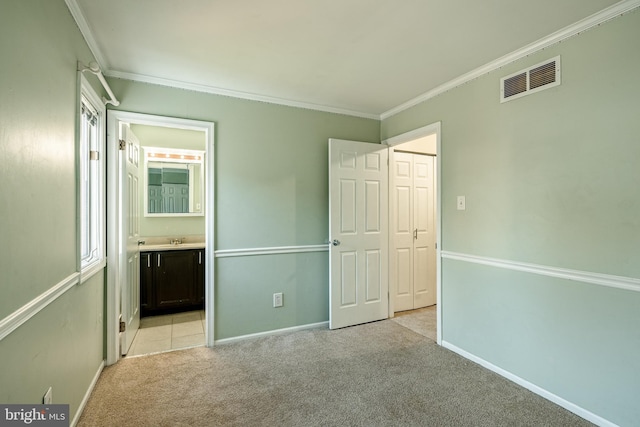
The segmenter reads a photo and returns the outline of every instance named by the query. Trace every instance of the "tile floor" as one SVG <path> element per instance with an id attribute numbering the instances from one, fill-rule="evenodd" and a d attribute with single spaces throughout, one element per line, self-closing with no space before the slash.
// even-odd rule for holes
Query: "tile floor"
<path id="1" fill-rule="evenodd" d="M 417 333 L 422 335 L 434 341 L 437 341 L 437 310 L 436 305 L 428 307 L 395 313 L 395 317 L 391 319 L 397 323 L 412 330 Z"/>
<path id="2" fill-rule="evenodd" d="M 205 325 L 205 315 L 203 310 L 200 310 L 159 316 L 145 317 L 141 319 L 140 327 L 135 337 L 127 356 L 136 356 L 204 345 L 205 343 L 204 331 Z"/>

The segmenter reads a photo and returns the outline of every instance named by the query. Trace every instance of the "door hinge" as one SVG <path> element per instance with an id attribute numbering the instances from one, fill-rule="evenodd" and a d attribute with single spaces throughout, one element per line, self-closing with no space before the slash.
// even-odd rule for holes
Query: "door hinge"
<path id="1" fill-rule="evenodd" d="M 119 150 L 125 150 L 126 146 L 126 141 L 121 139 L 119 141 Z"/>
<path id="2" fill-rule="evenodd" d="M 94 150 L 92 150 L 89 152 L 89 156 L 90 160 L 99 160 L 99 152 Z"/>
<path id="3" fill-rule="evenodd" d="M 124 321 L 120 321 L 119 326 L 119 331 L 120 333 L 125 332 L 126 328 L 126 323 Z"/>

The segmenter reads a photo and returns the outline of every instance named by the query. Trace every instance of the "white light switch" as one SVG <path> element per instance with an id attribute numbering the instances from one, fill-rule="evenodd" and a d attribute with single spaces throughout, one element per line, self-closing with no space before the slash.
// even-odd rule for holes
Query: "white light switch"
<path id="1" fill-rule="evenodd" d="M 457 210 L 464 210 L 466 209 L 466 205 L 465 196 L 458 196 L 457 199 Z"/>

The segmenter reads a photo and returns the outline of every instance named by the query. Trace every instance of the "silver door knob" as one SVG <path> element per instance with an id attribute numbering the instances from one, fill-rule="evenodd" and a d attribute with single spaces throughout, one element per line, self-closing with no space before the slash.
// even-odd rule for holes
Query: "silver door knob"
<path id="1" fill-rule="evenodd" d="M 332 242 L 333 246 L 338 246 L 340 245 L 340 241 L 336 239 L 335 238 Z"/>

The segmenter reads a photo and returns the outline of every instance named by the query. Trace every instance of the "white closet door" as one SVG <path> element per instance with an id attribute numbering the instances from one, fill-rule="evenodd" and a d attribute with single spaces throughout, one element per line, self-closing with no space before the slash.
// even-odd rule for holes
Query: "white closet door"
<path id="1" fill-rule="evenodd" d="M 413 264 L 414 260 L 413 251 L 414 230 L 413 217 L 413 154 L 395 152 L 392 171 L 393 188 L 392 201 L 392 231 L 393 246 L 391 250 L 391 268 L 395 285 L 394 311 L 401 311 L 414 309 L 413 296 Z"/>
<path id="2" fill-rule="evenodd" d="M 434 201 L 435 197 L 434 182 L 434 157 L 423 155 L 413 155 L 414 170 L 413 189 L 414 201 L 413 206 L 414 228 L 414 244 L 413 249 L 414 265 L 413 269 L 414 299 L 414 309 L 436 304 L 436 257 L 435 244 L 436 240 L 435 231 L 435 210 Z"/>
<path id="3" fill-rule="evenodd" d="M 392 173 L 393 186 L 392 201 L 392 225 L 393 241 L 390 264 L 394 285 L 394 311 L 408 310 L 436 304 L 435 198 L 434 173 L 434 156 L 395 152 Z"/>

